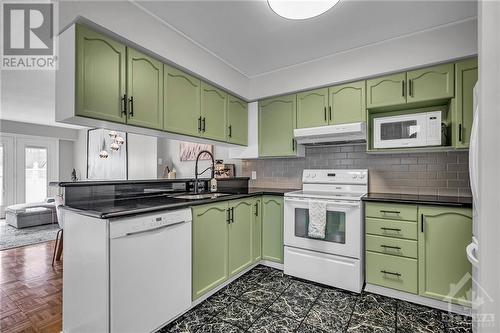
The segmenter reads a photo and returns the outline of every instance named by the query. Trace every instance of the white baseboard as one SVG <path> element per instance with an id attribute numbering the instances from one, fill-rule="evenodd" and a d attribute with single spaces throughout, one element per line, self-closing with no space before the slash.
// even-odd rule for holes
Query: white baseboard
<path id="1" fill-rule="evenodd" d="M 450 304 L 446 302 L 432 299 L 392 289 L 370 284 L 367 283 L 364 289 L 366 291 L 381 295 L 398 299 L 411 302 L 430 307 L 463 315 L 471 316 L 471 308 L 454 304 Z"/>

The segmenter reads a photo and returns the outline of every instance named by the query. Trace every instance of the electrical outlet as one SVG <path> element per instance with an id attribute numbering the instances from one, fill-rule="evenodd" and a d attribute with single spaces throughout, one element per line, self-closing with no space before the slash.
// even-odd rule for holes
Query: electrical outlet
<path id="1" fill-rule="evenodd" d="M 256 180 L 257 178 L 257 176 L 256 171 L 252 171 L 251 174 L 251 178 L 252 180 Z"/>

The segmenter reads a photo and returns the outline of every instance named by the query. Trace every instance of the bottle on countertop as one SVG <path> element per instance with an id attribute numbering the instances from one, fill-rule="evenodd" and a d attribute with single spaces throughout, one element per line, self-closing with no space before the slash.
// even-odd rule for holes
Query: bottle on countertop
<path id="1" fill-rule="evenodd" d="M 210 191 L 212 192 L 216 192 L 217 190 L 217 180 L 214 178 L 213 177 L 210 181 Z"/>

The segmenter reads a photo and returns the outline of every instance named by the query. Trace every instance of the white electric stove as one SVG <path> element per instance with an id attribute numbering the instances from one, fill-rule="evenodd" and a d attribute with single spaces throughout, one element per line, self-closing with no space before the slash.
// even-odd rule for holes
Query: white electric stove
<path id="1" fill-rule="evenodd" d="M 285 193 L 284 228 L 284 272 L 290 275 L 328 285 L 360 293 L 364 281 L 363 270 L 363 226 L 361 197 L 368 192 L 368 170 L 347 170 L 331 169 L 329 170 L 303 170 L 303 190 Z M 326 226 L 325 237 L 321 239 L 308 237 L 310 202 L 324 201 L 326 205 Z"/>

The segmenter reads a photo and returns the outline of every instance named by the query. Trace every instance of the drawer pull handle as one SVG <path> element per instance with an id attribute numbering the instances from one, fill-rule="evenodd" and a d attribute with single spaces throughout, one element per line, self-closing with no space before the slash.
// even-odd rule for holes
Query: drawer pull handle
<path id="1" fill-rule="evenodd" d="M 386 214 L 398 214 L 399 216 L 400 212 L 401 211 L 394 211 L 384 210 L 380 210 L 381 213 Z"/>
<path id="2" fill-rule="evenodd" d="M 391 231 L 400 232 L 403 230 L 396 228 L 392 228 L 383 227 L 379 228 L 385 231 Z"/>
<path id="3" fill-rule="evenodd" d="M 391 272 L 383 270 L 379 271 L 384 274 L 392 275 L 394 276 L 401 277 L 401 274 L 399 273 Z"/>
<path id="4" fill-rule="evenodd" d="M 380 245 L 382 248 L 387 249 L 401 250 L 401 247 L 394 246 Z"/>

